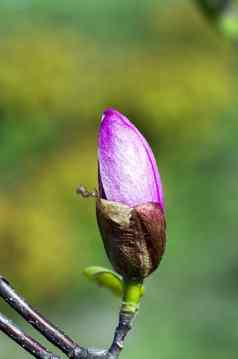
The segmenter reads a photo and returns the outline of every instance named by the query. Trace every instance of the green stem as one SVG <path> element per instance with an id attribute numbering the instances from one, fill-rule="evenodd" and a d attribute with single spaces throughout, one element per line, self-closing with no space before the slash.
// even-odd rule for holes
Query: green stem
<path id="1" fill-rule="evenodd" d="M 121 311 L 124 312 L 134 313 L 138 310 L 141 298 L 143 294 L 143 287 L 142 283 L 136 282 L 126 282 L 124 286 L 124 290 L 123 301 Z"/>

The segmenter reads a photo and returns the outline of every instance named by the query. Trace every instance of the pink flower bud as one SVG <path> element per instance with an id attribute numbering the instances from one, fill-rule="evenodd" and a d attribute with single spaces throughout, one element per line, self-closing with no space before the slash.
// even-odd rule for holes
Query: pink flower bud
<path id="1" fill-rule="evenodd" d="M 113 109 L 109 109 L 104 112 L 99 132 L 98 151 L 99 197 L 97 201 L 97 219 L 107 254 L 114 268 L 127 280 L 142 280 L 157 268 L 165 248 L 165 225 L 163 192 L 161 180 L 153 153 L 147 141 L 132 123 L 123 115 Z"/>

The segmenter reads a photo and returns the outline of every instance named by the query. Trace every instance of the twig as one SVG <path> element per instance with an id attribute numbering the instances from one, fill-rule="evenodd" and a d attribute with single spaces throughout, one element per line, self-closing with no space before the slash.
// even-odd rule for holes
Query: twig
<path id="1" fill-rule="evenodd" d="M 70 338 L 64 334 L 64 332 L 59 329 L 51 323 L 42 315 L 28 304 L 25 299 L 18 295 L 15 291 L 10 285 L 7 280 L 0 276 L 0 296 L 14 309 L 30 324 L 41 333 L 44 337 L 61 350 L 70 358 L 75 358 L 79 357 L 79 353 L 83 350 L 79 345 Z M 73 355 L 77 352 L 77 356 Z"/>
<path id="2" fill-rule="evenodd" d="M 121 311 L 119 315 L 119 322 L 117 328 L 116 328 L 114 337 L 113 342 L 109 350 L 108 351 L 108 359 L 114 359 L 118 358 L 119 355 L 124 346 L 124 342 L 126 337 L 128 333 L 132 327 L 132 321 L 134 320 L 135 314 L 136 313 Z"/>
<path id="3" fill-rule="evenodd" d="M 61 358 L 57 355 L 49 351 L 38 342 L 34 340 L 34 339 L 27 335 L 20 329 L 11 321 L 6 317 L 0 313 L 0 330 L 1 330 L 8 336 L 13 340 L 19 344 L 23 349 L 27 351 L 31 354 L 36 358 L 41 359 L 59 359 Z"/>
<path id="4" fill-rule="evenodd" d="M 128 333 L 131 328 L 135 313 L 125 311 L 122 306 L 119 316 L 119 322 L 115 332 L 113 341 L 109 350 L 103 350 L 83 348 L 69 337 L 61 330 L 51 323 L 42 315 L 31 306 L 12 288 L 7 280 L 0 276 L 0 296 L 31 325 L 37 330 L 49 341 L 57 347 L 71 359 L 117 359 L 124 345 L 124 341 Z M 31 353 L 34 357 L 41 359 L 60 359 L 60 357 L 50 352 L 39 344 L 39 343 L 21 331 L 6 318 L 0 314 L 0 330 L 1 330 L 15 341 L 24 349 Z"/>

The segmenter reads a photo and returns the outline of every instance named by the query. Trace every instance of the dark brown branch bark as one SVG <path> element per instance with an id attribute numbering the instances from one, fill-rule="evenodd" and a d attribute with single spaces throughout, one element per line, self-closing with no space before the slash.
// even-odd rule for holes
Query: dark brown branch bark
<path id="1" fill-rule="evenodd" d="M 26 334 L 20 329 L 11 321 L 6 317 L 0 313 L 0 330 L 2 331 L 13 340 L 20 345 L 23 349 L 27 351 L 31 354 L 36 358 L 41 359 L 59 359 L 61 358 L 57 355 L 49 351 L 38 342 Z"/>

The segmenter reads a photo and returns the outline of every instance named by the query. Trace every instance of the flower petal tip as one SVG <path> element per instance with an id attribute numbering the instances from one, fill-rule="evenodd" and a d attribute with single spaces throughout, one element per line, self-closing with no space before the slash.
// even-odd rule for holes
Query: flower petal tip
<path id="1" fill-rule="evenodd" d="M 108 116 L 115 115 L 113 114 L 118 114 L 118 111 L 111 107 L 109 108 L 107 108 L 103 113 L 103 117 Z"/>

